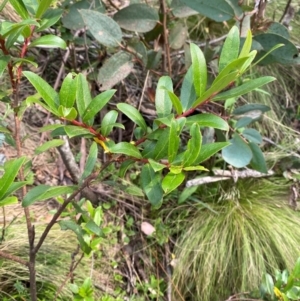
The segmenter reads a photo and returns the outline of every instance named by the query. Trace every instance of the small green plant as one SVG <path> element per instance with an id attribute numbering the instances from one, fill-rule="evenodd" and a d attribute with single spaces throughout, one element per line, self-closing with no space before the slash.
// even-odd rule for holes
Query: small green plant
<path id="1" fill-rule="evenodd" d="M 259 295 L 261 299 L 268 301 L 274 301 L 278 300 L 283 301 L 300 300 L 300 259 L 299 257 L 292 271 L 284 270 L 282 271 L 276 270 L 274 278 L 268 273 L 264 274 L 260 287 L 258 295 Z"/>

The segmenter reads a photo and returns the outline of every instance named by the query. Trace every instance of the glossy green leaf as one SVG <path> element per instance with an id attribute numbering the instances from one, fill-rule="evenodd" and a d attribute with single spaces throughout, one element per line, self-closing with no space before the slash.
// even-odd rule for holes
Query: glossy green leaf
<path id="1" fill-rule="evenodd" d="M 119 176 L 120 178 L 124 178 L 126 174 L 126 173 L 131 166 L 134 165 L 135 161 L 133 160 L 129 160 L 129 159 L 123 162 L 122 163 L 119 169 Z"/>
<path id="2" fill-rule="evenodd" d="M 230 130 L 229 129 L 228 123 L 223 119 L 220 117 L 216 115 L 207 113 L 202 113 L 204 114 L 199 114 L 191 116 L 186 118 L 186 124 L 189 125 L 196 123 L 201 127 L 210 127 L 226 131 Z"/>
<path id="3" fill-rule="evenodd" d="M 262 142 L 262 137 L 260 133 L 255 129 L 251 129 L 253 128 L 249 129 L 245 129 L 242 133 L 243 136 L 250 142 L 256 143 L 257 144 L 261 144 Z"/>
<path id="4" fill-rule="evenodd" d="M 54 0 L 42 0 L 41 2 L 40 0 L 36 13 L 36 18 L 41 18 L 46 11 L 50 6 L 53 1 Z"/>
<path id="5" fill-rule="evenodd" d="M 255 63 L 252 64 L 252 68 L 253 67 L 261 62 L 270 54 L 275 50 L 279 48 L 284 46 L 284 44 L 277 44 L 274 46 L 268 51 L 263 55 L 259 57 L 260 58 L 256 60 Z"/>
<path id="6" fill-rule="evenodd" d="M 203 95 L 206 89 L 207 81 L 207 70 L 206 61 L 203 53 L 200 48 L 196 45 L 192 43 L 190 45 L 191 57 L 192 61 L 193 79 L 194 86 L 196 93 L 197 96 L 200 97 Z"/>
<path id="7" fill-rule="evenodd" d="M 126 142 L 121 142 L 119 143 L 118 143 L 109 148 L 109 150 L 111 153 L 122 154 L 132 157 L 140 159 L 142 158 L 141 154 L 137 147 L 130 143 Z"/>
<path id="8" fill-rule="evenodd" d="M 200 104 L 208 100 L 209 99 L 213 98 L 213 100 L 219 96 L 217 95 L 218 93 L 235 81 L 238 75 L 239 75 L 239 71 L 234 71 L 226 75 L 221 78 L 218 78 L 218 81 L 215 80 L 209 89 L 200 97 L 193 103 L 193 107 L 195 108 L 196 107 Z M 226 92 L 221 93 L 222 94 Z"/>
<path id="9" fill-rule="evenodd" d="M 154 171 L 157 172 L 162 170 L 167 167 L 166 166 L 165 164 L 162 164 L 158 162 L 151 159 L 148 159 L 149 163 Z"/>
<path id="10" fill-rule="evenodd" d="M 142 128 L 145 133 L 147 132 L 147 127 L 146 123 L 144 119 L 138 110 L 134 107 L 128 104 L 124 103 L 119 103 L 118 105 L 117 103 L 117 108 L 125 115 L 131 120 L 135 123 Z"/>
<path id="11" fill-rule="evenodd" d="M 26 7 L 23 1 L 21 0 L 9 0 L 10 3 L 18 14 L 22 19 L 28 19 L 29 17 L 29 15 Z"/>
<path id="12" fill-rule="evenodd" d="M 26 158 L 25 157 L 21 157 L 17 159 L 12 159 L 8 161 L 4 164 L 4 174 L 0 179 L 0 188 L 1 186 L 0 195 L 0 200 L 2 199 L 14 181 L 20 169 L 24 163 Z"/>
<path id="13" fill-rule="evenodd" d="M 201 148 L 201 152 L 200 153 L 196 159 L 194 163 L 195 164 L 199 164 L 206 161 L 208 159 L 215 154 L 224 148 L 228 147 L 231 144 L 228 142 L 217 142 L 215 143 L 203 144 Z"/>
<path id="14" fill-rule="evenodd" d="M 105 15 L 96 11 L 84 9 L 79 10 L 80 14 L 81 14 L 85 24 L 88 28 L 96 40 L 101 44 L 107 47 L 117 47 L 120 45 L 122 38 L 122 32 L 119 26 L 112 18 Z"/>
<path id="15" fill-rule="evenodd" d="M 101 91 L 105 90 L 110 89 L 118 83 L 129 75 L 133 69 L 133 64 L 131 55 L 122 51 L 120 51 L 112 56 L 107 60 L 105 61 L 104 65 L 100 68 L 97 79 L 101 84 Z"/>
<path id="16" fill-rule="evenodd" d="M 98 236 L 101 236 L 102 232 L 101 228 L 92 220 L 90 220 L 85 224 L 84 228 L 90 232 L 92 234 L 94 234 Z"/>
<path id="17" fill-rule="evenodd" d="M 101 111 L 105 105 L 109 102 L 114 94 L 115 94 L 116 90 L 107 90 L 98 95 L 94 98 L 92 100 L 87 107 L 84 113 L 82 118 L 84 122 L 89 122 L 87 121 L 95 117 L 97 113 Z"/>
<path id="18" fill-rule="evenodd" d="M 177 123 L 175 119 L 172 119 L 169 133 L 168 148 L 168 159 L 169 163 L 172 163 L 176 156 L 178 151 L 180 141 L 179 136 L 177 130 Z"/>
<path id="19" fill-rule="evenodd" d="M 250 117 L 246 117 L 248 116 L 244 117 L 243 117 L 238 120 L 234 127 L 236 129 L 242 128 L 248 125 L 253 122 L 253 119 Z"/>
<path id="20" fill-rule="evenodd" d="M 92 100 L 90 92 L 90 90 L 88 82 L 86 78 L 83 74 L 79 73 L 77 77 L 77 84 L 76 97 L 76 101 L 78 112 L 81 117 L 83 117 L 87 107 L 88 107 Z"/>
<path id="21" fill-rule="evenodd" d="M 17 182 L 13 182 L 9 187 L 3 197 L 4 198 L 5 198 L 11 195 L 18 190 L 24 186 L 30 184 L 28 185 L 33 184 L 29 181 L 19 181 Z"/>
<path id="22" fill-rule="evenodd" d="M 74 192 L 77 188 L 76 186 L 59 186 L 53 187 L 46 185 L 40 185 L 31 189 L 25 196 L 22 202 L 22 207 L 27 207 L 38 201 L 43 201 L 48 199 L 57 197 L 62 195 L 67 194 Z"/>
<path id="23" fill-rule="evenodd" d="M 237 26 L 233 26 L 229 32 L 227 37 L 222 48 L 222 49 L 219 61 L 219 72 L 221 72 L 228 64 L 229 63 L 238 58 L 238 55 L 240 47 L 240 41 L 239 30 Z"/>
<path id="24" fill-rule="evenodd" d="M 203 166 L 198 165 L 196 166 L 188 166 L 183 168 L 184 171 L 209 171 L 208 169 Z"/>
<path id="25" fill-rule="evenodd" d="M 186 167 L 192 165 L 200 154 L 202 142 L 202 136 L 201 134 L 199 125 L 197 123 L 193 123 L 190 129 L 190 135 L 191 137 L 188 142 L 187 148 L 184 154 L 183 159 L 183 163 L 184 167 Z"/>
<path id="26" fill-rule="evenodd" d="M 73 106 L 75 101 L 76 95 L 77 82 L 76 78 L 73 78 L 73 74 L 71 73 L 69 73 L 64 79 L 61 86 L 59 93 L 60 104 L 65 107 L 68 108 L 74 107 Z"/>
<path id="27" fill-rule="evenodd" d="M 98 153 L 98 147 L 96 142 L 93 142 L 90 148 L 89 152 L 84 169 L 84 171 L 80 179 L 80 183 L 92 173 L 94 168 L 97 161 Z"/>
<path id="28" fill-rule="evenodd" d="M 226 65 L 223 69 L 218 75 L 214 81 L 215 84 L 217 82 L 226 75 L 233 71 L 240 70 L 248 59 L 249 59 L 248 55 L 247 57 L 238 58 L 232 61 Z"/>
<path id="29" fill-rule="evenodd" d="M 45 35 L 43 36 L 38 38 L 34 40 L 30 43 L 29 48 L 35 47 L 44 48 L 60 48 L 64 50 L 65 50 L 67 46 L 65 41 L 59 37 L 54 35 Z"/>
<path id="30" fill-rule="evenodd" d="M 146 4 L 140 3 L 136 3 L 129 5 L 124 8 L 120 9 L 114 16 L 114 20 L 119 24 L 121 28 L 131 31 L 144 33 L 152 30 L 156 25 L 159 20 L 159 16 L 157 10 L 150 6 Z"/>
<path id="31" fill-rule="evenodd" d="M 101 134 L 105 136 L 108 136 L 112 130 L 116 121 L 118 116 L 118 112 L 114 110 L 112 110 L 107 113 L 106 114 L 103 119 L 101 123 Z"/>
<path id="32" fill-rule="evenodd" d="M 294 268 L 292 272 L 292 275 L 296 278 L 300 278 L 300 257 L 299 257 L 296 262 Z"/>
<path id="33" fill-rule="evenodd" d="M 174 190 L 184 181 L 185 177 L 184 173 L 174 174 L 170 172 L 164 177 L 164 178 L 162 182 L 162 187 L 165 193 L 166 194 L 167 194 Z"/>
<path id="34" fill-rule="evenodd" d="M 163 190 L 161 184 L 161 177 L 157 172 L 156 174 L 150 165 L 151 164 L 145 164 L 142 169 L 141 174 L 141 186 L 145 193 L 148 199 L 152 205 L 157 207 L 160 206 L 163 200 Z"/>
<path id="35" fill-rule="evenodd" d="M 35 154 L 38 155 L 46 151 L 51 148 L 55 148 L 56 147 L 64 144 L 64 141 L 60 139 L 54 139 L 49 141 L 48 141 L 43 144 L 35 149 Z"/>
<path id="36" fill-rule="evenodd" d="M 91 132 L 87 129 L 81 127 L 70 125 L 66 126 L 65 125 L 64 129 L 69 138 L 74 138 L 72 137 L 80 136 L 91 135 Z"/>
<path id="37" fill-rule="evenodd" d="M 258 51 L 254 50 L 249 53 L 248 58 L 244 64 L 240 69 L 240 74 L 242 74 L 249 69 L 250 66 L 253 67 L 253 62 L 257 54 L 257 52 Z"/>
<path id="38" fill-rule="evenodd" d="M 155 160 L 159 160 L 165 158 L 168 154 L 168 141 L 169 137 L 170 129 L 164 129 L 158 140 L 152 153 L 151 158 Z"/>
<path id="39" fill-rule="evenodd" d="M 213 99 L 214 101 L 227 99 L 230 98 L 240 96 L 245 94 L 273 81 L 277 79 L 276 78 L 269 76 L 264 76 L 266 77 L 262 77 L 248 81 L 241 85 L 237 87 L 221 93 L 214 97 Z"/>
<path id="40" fill-rule="evenodd" d="M 6 206 L 9 205 L 18 204 L 18 198 L 15 196 L 9 196 L 1 200 L 0 201 L 0 207 Z"/>
<path id="41" fill-rule="evenodd" d="M 265 273 L 263 276 L 262 283 L 266 289 L 267 294 L 269 294 L 273 299 L 274 295 L 274 283 L 272 278 L 269 274 Z"/>
<path id="42" fill-rule="evenodd" d="M 170 99 L 172 103 L 177 114 L 180 115 L 182 114 L 183 110 L 181 103 L 179 99 L 173 92 L 169 91 L 167 91 Z"/>
<path id="43" fill-rule="evenodd" d="M 76 119 L 77 115 L 77 112 L 75 108 L 74 107 L 70 108 L 66 108 L 62 106 L 59 106 L 58 111 L 58 116 L 61 117 L 66 118 L 64 119 L 69 120 L 71 121 L 75 119 Z"/>
<path id="44" fill-rule="evenodd" d="M 42 19 L 40 23 L 40 27 L 35 31 L 39 32 L 43 31 L 46 29 L 47 29 L 58 22 L 61 18 L 62 15 L 64 11 L 61 9 L 48 9 L 44 14 Z"/>
<path id="45" fill-rule="evenodd" d="M 173 86 L 171 78 L 167 76 L 162 76 L 159 80 L 157 86 L 155 98 L 155 101 L 156 111 L 159 118 L 164 117 L 170 114 L 172 110 L 172 102 L 169 96 L 168 91 L 172 91 L 173 93 Z"/>
<path id="46" fill-rule="evenodd" d="M 222 150 L 222 156 L 225 161 L 233 166 L 237 168 L 241 168 L 247 166 L 250 162 L 252 158 L 253 157 L 252 152 L 249 146 L 238 134 L 234 134 L 232 139 L 230 141 L 231 144 Z"/>
<path id="47" fill-rule="evenodd" d="M 199 0 L 180 0 L 180 3 L 184 4 L 189 7 L 203 15 L 213 20 L 218 22 L 222 22 L 231 19 L 235 17 L 235 14 L 234 10 L 231 5 L 227 2 L 223 0 L 211 0 L 207 1 Z"/>
<path id="48" fill-rule="evenodd" d="M 263 173 L 267 173 L 268 171 L 266 163 L 263 152 L 261 150 L 257 144 L 251 142 L 248 144 L 252 152 L 253 157 L 250 163 L 251 167 L 256 170 Z"/>
<path id="49" fill-rule="evenodd" d="M 2 77 L 3 73 L 5 70 L 6 69 L 11 57 L 9 56 L 11 55 L 2 55 L 0 58 L 0 77 Z"/>
<path id="50" fill-rule="evenodd" d="M 6 39 L 5 44 L 6 49 L 10 49 L 18 40 L 21 42 L 23 41 L 23 37 L 21 35 L 23 31 L 26 26 L 22 26 L 22 27 L 17 28 L 12 32 L 10 33 Z"/>
<path id="51" fill-rule="evenodd" d="M 57 115 L 57 110 L 59 103 L 59 96 L 57 92 L 44 80 L 41 77 L 34 73 L 29 71 L 23 71 L 23 75 L 27 78 L 37 91 L 48 106 L 50 112 L 51 112 L 55 115 Z"/>
<path id="52" fill-rule="evenodd" d="M 245 57 L 249 55 L 251 49 L 252 43 L 252 33 L 250 29 L 248 29 L 246 38 L 244 42 L 243 46 L 239 55 L 239 58 Z"/>
<path id="53" fill-rule="evenodd" d="M 182 84 L 180 98 L 183 109 L 183 111 L 185 111 L 193 107 L 192 106 L 192 105 L 195 101 L 197 97 L 193 82 L 193 68 L 191 65 L 184 77 L 183 83 Z"/>

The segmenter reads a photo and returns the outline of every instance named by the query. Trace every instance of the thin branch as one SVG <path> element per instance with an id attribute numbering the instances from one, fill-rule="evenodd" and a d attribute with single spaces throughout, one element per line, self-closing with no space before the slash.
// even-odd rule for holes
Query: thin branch
<path id="1" fill-rule="evenodd" d="M 14 261 L 19 263 L 23 265 L 28 267 L 29 263 L 21 258 L 17 256 L 11 254 L 5 253 L 7 252 L 0 251 L 0 257 L 11 260 L 12 261 Z"/>
<path id="2" fill-rule="evenodd" d="M 286 15 L 287 14 L 292 1 L 293 0 L 288 0 L 286 5 L 285 8 L 285 9 L 279 21 L 279 23 L 282 23 L 283 20 Z"/>

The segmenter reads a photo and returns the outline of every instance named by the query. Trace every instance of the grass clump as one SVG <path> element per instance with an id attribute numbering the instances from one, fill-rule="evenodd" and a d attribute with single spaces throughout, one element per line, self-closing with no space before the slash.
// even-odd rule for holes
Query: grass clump
<path id="1" fill-rule="evenodd" d="M 300 215 L 287 206 L 288 190 L 286 185 L 275 183 L 265 180 L 256 181 L 252 180 L 239 180 L 236 185 L 219 187 L 219 193 L 213 194 L 208 192 L 216 188 L 216 184 L 207 187 L 199 191 L 199 195 L 211 195 L 205 200 L 212 210 L 197 206 L 177 245 L 175 252 L 178 262 L 174 270 L 174 283 L 181 295 L 176 297 L 185 300 L 199 300 L 203 301 L 224 300 L 235 293 L 248 292 L 258 288 L 263 273 L 268 272 L 273 273 L 275 269 L 291 268 L 298 257 L 300 253 L 299 239 L 300 235 Z"/>

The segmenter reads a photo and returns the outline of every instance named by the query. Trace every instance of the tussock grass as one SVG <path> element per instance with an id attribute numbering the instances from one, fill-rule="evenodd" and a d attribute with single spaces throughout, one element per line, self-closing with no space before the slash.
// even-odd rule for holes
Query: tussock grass
<path id="1" fill-rule="evenodd" d="M 65 280 L 69 272 L 71 261 L 71 256 L 76 250 L 77 243 L 75 237 L 71 231 L 61 231 L 58 226 L 52 229 L 40 250 L 37 257 L 36 272 L 38 292 L 38 296 L 43 299 L 52 300 L 56 292 Z M 4 297 L 10 295 L 12 300 L 19 300 L 22 295 L 17 292 L 16 287 L 17 282 L 21 284 L 25 289 L 22 297 L 26 297 L 26 290 L 29 286 L 29 277 L 28 268 L 16 262 L 4 259 L 0 259 L 0 296 Z M 21 257 L 27 260 L 28 248 L 28 240 L 26 226 L 25 224 L 14 224 L 8 228 L 7 234 L 4 241 L 0 244 L 0 249 Z M 84 278 L 89 276 L 91 265 L 91 260 L 85 258 L 74 274 L 75 281 L 80 284 Z M 66 284 L 57 300 L 73 300 L 71 291 Z M 40 236 L 45 226 L 36 226 L 36 237 Z M 76 258 L 77 260 L 80 256 L 80 253 Z"/>
<path id="2" fill-rule="evenodd" d="M 220 193 L 215 195 L 214 199 L 207 203 L 212 209 L 218 212 L 218 214 L 202 207 L 195 209 L 190 221 L 183 231 L 175 250 L 178 263 L 174 270 L 174 283 L 184 298 L 184 300 L 219 301 L 225 300 L 231 295 L 235 293 L 247 292 L 258 288 L 263 273 L 267 271 L 272 273 L 276 269 L 291 268 L 300 254 L 299 238 L 300 234 L 300 217 L 298 213 L 288 208 L 286 204 L 288 191 L 287 186 L 265 180 L 255 181 L 238 181 L 238 184 L 221 188 Z M 200 196 L 209 194 L 200 192 Z"/>

